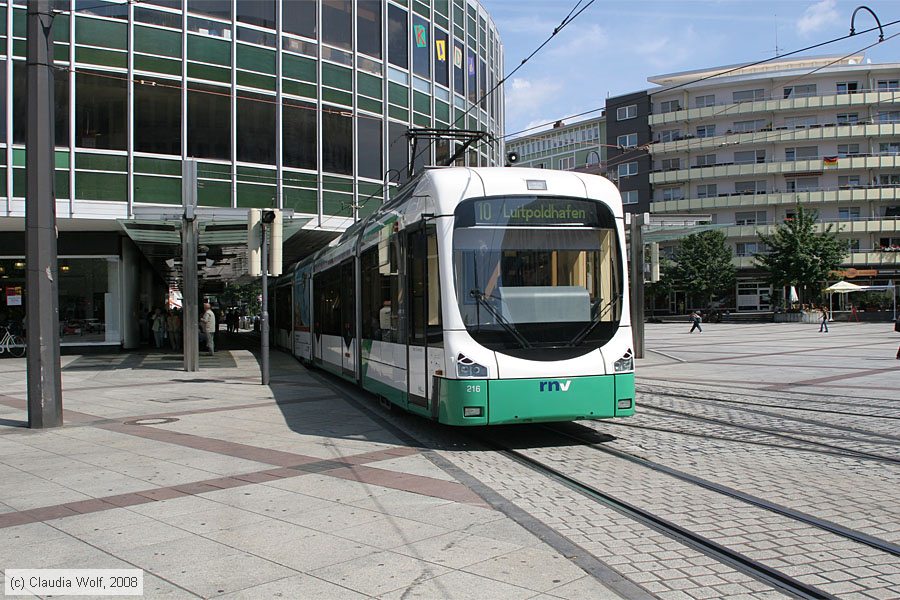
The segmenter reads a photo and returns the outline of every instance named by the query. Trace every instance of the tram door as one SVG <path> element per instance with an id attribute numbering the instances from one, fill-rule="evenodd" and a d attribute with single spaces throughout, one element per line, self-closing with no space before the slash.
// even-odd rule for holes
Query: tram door
<path id="1" fill-rule="evenodd" d="M 433 225 L 418 227 L 407 235 L 407 285 L 409 337 L 408 353 L 409 410 L 431 413 L 434 392 L 432 383 L 435 372 L 443 368 L 443 347 L 436 229 Z"/>

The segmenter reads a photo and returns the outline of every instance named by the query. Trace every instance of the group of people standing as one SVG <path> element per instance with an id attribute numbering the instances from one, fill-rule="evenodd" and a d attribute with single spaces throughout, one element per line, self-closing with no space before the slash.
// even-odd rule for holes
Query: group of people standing
<path id="1" fill-rule="evenodd" d="M 164 311 L 158 308 L 148 314 L 149 328 L 152 337 L 152 341 L 157 349 L 162 349 L 167 339 L 172 350 L 180 350 L 182 341 L 183 327 L 181 313 L 179 310 L 175 309 Z"/>

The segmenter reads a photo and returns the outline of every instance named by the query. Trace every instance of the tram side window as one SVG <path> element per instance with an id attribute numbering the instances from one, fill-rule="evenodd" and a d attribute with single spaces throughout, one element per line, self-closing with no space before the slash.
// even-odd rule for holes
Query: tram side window
<path id="1" fill-rule="evenodd" d="M 408 246 L 408 264 L 410 331 L 409 344 L 414 345 L 425 345 L 427 336 L 427 345 L 439 345 L 442 341 L 442 329 L 437 242 L 434 226 L 430 226 L 425 230 L 420 230 L 410 234 Z"/>
<path id="2" fill-rule="evenodd" d="M 348 343 L 350 339 L 356 337 L 355 317 L 355 293 L 356 295 L 354 264 L 352 259 L 341 264 L 340 269 L 339 292 L 343 292 L 343 297 L 341 302 L 340 333 Z"/>
<path id="3" fill-rule="evenodd" d="M 275 288 L 275 317 L 275 328 L 283 330 L 291 330 L 291 287 L 282 285 Z"/>
<path id="4" fill-rule="evenodd" d="M 404 342 L 401 334 L 399 314 L 400 288 L 398 269 L 396 235 L 389 243 L 387 239 L 361 254 L 362 293 L 361 297 L 362 329 L 362 337 L 366 339 L 379 340 L 387 342 Z"/>
<path id="5" fill-rule="evenodd" d="M 318 274 L 314 278 L 315 312 L 316 333 L 339 336 L 343 334 L 341 322 L 342 313 L 341 278 L 341 267 L 334 267 L 328 270 Z"/>

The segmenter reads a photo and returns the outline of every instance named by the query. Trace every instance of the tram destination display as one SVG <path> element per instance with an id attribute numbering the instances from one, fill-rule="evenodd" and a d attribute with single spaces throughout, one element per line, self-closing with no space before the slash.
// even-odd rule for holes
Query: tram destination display
<path id="1" fill-rule="evenodd" d="M 473 225 L 541 226 L 556 225 L 596 226 L 598 222 L 597 203 L 566 198 L 526 197 L 506 197 L 477 200 L 470 205 L 473 213 L 471 216 Z"/>

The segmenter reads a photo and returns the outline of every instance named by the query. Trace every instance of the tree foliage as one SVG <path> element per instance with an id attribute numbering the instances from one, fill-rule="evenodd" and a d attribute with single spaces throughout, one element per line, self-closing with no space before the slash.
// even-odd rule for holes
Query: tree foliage
<path id="1" fill-rule="evenodd" d="M 794 217 L 777 226 L 774 232 L 770 235 L 759 232 L 758 237 L 767 247 L 767 254 L 754 254 L 755 262 L 766 274 L 769 282 L 778 287 L 796 286 L 802 303 L 819 296 L 820 285 L 827 280 L 830 272 L 838 269 L 847 254 L 847 248 L 837 237 L 830 224 L 825 227 L 821 233 L 816 233 L 817 212 L 798 206 Z"/>
<path id="2" fill-rule="evenodd" d="M 680 241 L 675 253 L 674 260 L 664 271 L 663 278 L 674 288 L 686 291 L 695 302 L 703 302 L 709 307 L 716 297 L 729 293 L 735 288 L 736 269 L 732 263 L 732 251 L 725 243 L 725 235 L 720 231 L 710 230 L 699 233 L 690 235 Z"/>

